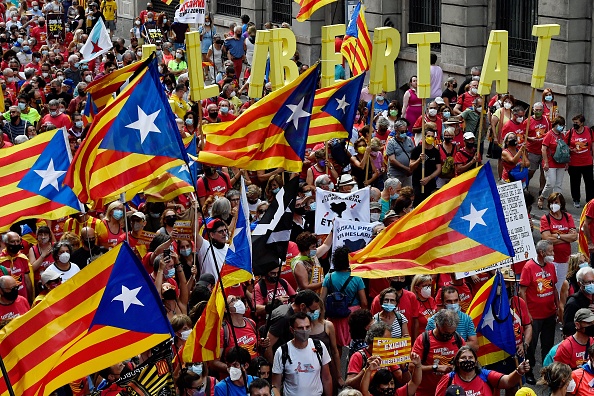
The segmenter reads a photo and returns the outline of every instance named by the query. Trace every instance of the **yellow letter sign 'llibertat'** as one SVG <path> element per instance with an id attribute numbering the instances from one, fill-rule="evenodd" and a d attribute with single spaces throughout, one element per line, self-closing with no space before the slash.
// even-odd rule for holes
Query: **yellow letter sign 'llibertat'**
<path id="1" fill-rule="evenodd" d="M 268 56 L 269 42 L 270 42 L 271 32 L 267 30 L 258 30 L 256 34 L 252 64 L 250 82 L 248 90 L 248 96 L 252 98 L 261 98 L 263 93 L 266 65 Z"/>
<path id="2" fill-rule="evenodd" d="M 547 24 L 543 25 L 534 25 L 531 34 L 538 37 L 538 41 L 532 76 L 531 83 L 531 87 L 538 89 L 544 87 L 545 78 L 552 37 L 560 34 L 560 25 L 556 24 Z"/>
<path id="3" fill-rule="evenodd" d="M 336 82 L 335 77 L 335 66 L 341 64 L 342 64 L 342 54 L 339 52 L 335 52 L 335 40 L 336 36 L 340 36 L 345 34 L 346 28 L 344 24 L 338 24 L 336 25 L 322 26 L 321 60 L 321 84 L 322 88 L 328 87 Z"/>
<path id="4" fill-rule="evenodd" d="M 213 85 L 205 86 L 203 72 L 200 39 L 200 32 L 190 32 L 186 34 L 186 57 L 188 65 L 188 69 L 190 86 L 190 96 L 192 100 L 200 100 L 218 96 L 219 92 L 219 85 Z"/>
<path id="5" fill-rule="evenodd" d="M 390 92 L 396 90 L 396 78 L 395 74 L 394 63 L 399 55 L 401 38 L 398 30 L 390 27 L 382 27 L 374 29 L 372 59 L 371 63 L 369 92 L 372 94 L 377 94 L 383 91 Z"/>
<path id="6" fill-rule="evenodd" d="M 488 95 L 491 91 L 492 82 L 496 80 L 496 93 L 504 93 L 508 92 L 508 32 L 503 30 L 491 30 L 485 55 L 479 83 L 478 92 L 481 95 Z"/>
<path id="7" fill-rule="evenodd" d="M 296 50 L 296 40 L 294 34 L 289 28 L 271 29 L 270 46 L 270 82 L 274 91 L 293 81 L 298 77 L 299 73 L 297 65 L 292 59 Z"/>
<path id="8" fill-rule="evenodd" d="M 423 33 L 409 33 L 407 36 L 408 44 L 417 44 L 417 96 L 420 98 L 431 98 L 430 71 L 430 44 L 440 42 L 440 32 L 425 32 Z"/>

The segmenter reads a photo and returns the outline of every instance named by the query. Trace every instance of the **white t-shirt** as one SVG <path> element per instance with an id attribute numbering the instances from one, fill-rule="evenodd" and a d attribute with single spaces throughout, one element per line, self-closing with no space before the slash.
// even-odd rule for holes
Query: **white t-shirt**
<path id="1" fill-rule="evenodd" d="M 48 266 L 46 270 L 50 269 L 57 272 L 61 274 L 62 283 L 63 282 L 65 282 L 79 272 L 80 272 L 80 268 L 75 264 L 74 263 L 70 263 L 70 267 L 68 271 L 63 271 L 58 268 L 57 268 L 55 264 L 50 264 L 52 265 Z"/>
<path id="2" fill-rule="evenodd" d="M 323 392 L 323 386 L 321 380 L 321 369 L 318 358 L 314 349 L 313 339 L 309 338 L 307 347 L 303 349 L 299 349 L 294 346 L 292 342 L 288 342 L 288 352 L 291 362 L 288 359 L 284 367 L 285 379 L 284 377 L 283 392 L 283 396 L 320 396 Z M 278 348 L 275 353 L 272 374 L 283 374 L 282 353 L 282 348 Z M 322 364 L 326 365 L 332 360 L 325 345 L 321 343 L 323 351 L 322 358 Z"/>
<path id="3" fill-rule="evenodd" d="M 218 281 L 218 273 L 220 271 L 225 260 L 229 244 L 226 244 L 221 250 L 213 246 L 217 262 L 218 271 L 213 260 L 212 253 L 209 248 L 211 243 L 208 240 L 204 239 L 201 247 L 198 253 L 198 260 L 201 271 L 202 270 L 201 274 L 208 273 L 212 274 L 215 278 L 215 281 Z M 231 285 L 225 285 L 228 286 L 233 286 Z"/>

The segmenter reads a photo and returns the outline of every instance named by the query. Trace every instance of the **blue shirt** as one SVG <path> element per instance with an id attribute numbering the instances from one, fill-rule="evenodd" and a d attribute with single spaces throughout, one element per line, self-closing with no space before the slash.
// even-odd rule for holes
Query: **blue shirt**
<path id="1" fill-rule="evenodd" d="M 373 118 L 374 117 L 378 114 L 388 110 L 389 103 L 384 97 L 384 100 L 382 104 L 378 103 L 377 99 L 375 102 Z M 371 114 L 371 106 L 372 102 L 370 101 L 367 105 L 368 113 Z M 369 119 L 368 117 L 368 121 L 369 123 Z"/>
<path id="2" fill-rule="evenodd" d="M 201 50 L 202 54 L 207 54 L 210 47 L 212 46 L 213 42 L 213 37 L 216 33 L 216 29 L 213 25 L 209 31 L 204 31 L 204 29 L 201 25 L 198 30 L 200 34 L 203 34 L 201 40 Z"/>
<path id="3" fill-rule="evenodd" d="M 470 336 L 476 336 L 476 330 L 472 321 L 469 315 L 461 311 L 458 311 L 459 321 L 456 331 L 466 342 Z M 434 316 L 433 316 L 428 319 L 426 329 L 427 331 L 435 329 L 435 325 Z"/>
<path id="4" fill-rule="evenodd" d="M 328 288 L 328 294 L 332 292 L 338 292 L 351 274 L 349 271 L 336 271 L 325 275 L 322 286 Z M 353 276 L 344 293 L 345 293 L 350 306 L 355 306 L 360 305 L 360 301 L 358 299 L 358 291 L 365 288 L 364 284 L 361 278 L 357 276 Z M 332 290 L 330 290 L 330 276 L 332 276 L 331 283 L 332 281 Z M 350 302 L 353 301 L 352 304 Z"/>
<path id="5" fill-rule="evenodd" d="M 246 396 L 247 392 L 246 390 L 246 386 L 237 386 L 228 377 L 223 380 L 219 382 L 215 385 L 214 396 Z M 247 375 L 247 388 L 255 378 L 251 375 Z"/>
<path id="6" fill-rule="evenodd" d="M 235 58 L 240 58 L 244 56 L 245 55 L 244 46 L 244 41 L 240 39 L 233 38 L 229 38 L 225 40 L 224 45 L 228 50 L 231 55 Z"/>

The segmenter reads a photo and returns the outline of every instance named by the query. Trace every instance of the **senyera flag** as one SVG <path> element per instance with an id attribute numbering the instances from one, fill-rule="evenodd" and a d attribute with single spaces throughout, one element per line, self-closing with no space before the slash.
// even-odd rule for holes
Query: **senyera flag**
<path id="1" fill-rule="evenodd" d="M 393 276 L 461 272 L 482 268 L 514 256 L 514 252 L 507 228 L 496 184 L 489 164 L 469 171 L 453 179 L 439 190 L 435 192 L 412 211 L 383 231 L 363 249 L 351 254 L 350 260 L 353 275 L 369 278 L 381 278 Z"/>
<path id="2" fill-rule="evenodd" d="M 298 21 L 303 22 L 309 19 L 313 13 L 322 7 L 337 0 L 293 0 L 299 4 L 300 8 L 296 18 Z"/>

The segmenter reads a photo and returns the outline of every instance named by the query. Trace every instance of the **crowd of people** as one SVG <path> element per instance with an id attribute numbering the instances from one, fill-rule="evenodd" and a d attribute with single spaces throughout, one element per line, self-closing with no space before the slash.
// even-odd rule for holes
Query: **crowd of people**
<path id="1" fill-rule="evenodd" d="M 308 148 L 301 173 L 287 255 L 282 266 L 241 285 L 226 285 L 227 312 L 220 333 L 222 354 L 210 362 L 180 363 L 185 341 L 203 311 L 216 282 L 232 236 L 241 195 L 241 177 L 245 181 L 251 228 L 255 228 L 285 183 L 283 168 L 254 171 L 200 164 L 196 203 L 183 194 L 170 202 L 110 202 L 106 206 L 53 221 L 32 218 L 13 225 L 0 242 L 0 317 L 4 322 L 24 314 L 50 292 L 120 242 L 127 241 L 153 279 L 174 331 L 174 379 L 179 396 L 286 395 L 400 396 L 461 395 L 489 396 L 503 389 L 513 395 L 524 381 L 533 386 L 537 379 L 555 394 L 589 394 L 594 378 L 594 272 L 592 255 L 570 254 L 581 232 L 594 253 L 594 196 L 592 135 L 583 115 L 575 115 L 568 128 L 550 88 L 545 89 L 540 100 L 527 106 L 509 93 L 484 98 L 478 94 L 479 67 L 459 85 L 455 77 L 445 77 L 432 54 L 431 78 L 432 96 L 428 101 L 417 96 L 417 77 L 412 76 L 402 100 L 389 100 L 385 92 L 372 96 L 365 86 L 349 138 L 343 141 L 333 140 Z M 186 24 L 172 21 L 149 3 L 135 20 L 128 38 L 113 37 L 113 50 L 88 63 L 79 52 L 96 22 L 103 19 L 112 36 L 116 32 L 117 8 L 115 0 L 106 0 L 83 7 L 78 0 L 22 1 L 17 5 L 0 1 L 1 86 L 5 103 L 2 148 L 22 143 L 50 129 L 67 128 L 73 154 L 90 129 L 83 117 L 87 84 L 141 59 L 143 43 L 156 44 L 160 74 L 182 137 L 197 136 L 199 151 L 203 143 L 201 124 L 231 121 L 257 101 L 246 96 L 257 28 L 245 15 L 241 23 L 218 32 L 209 13 L 200 27 L 205 78 L 220 85 L 220 95 L 203 101 L 191 100 L 185 45 Z M 481 164 L 485 156 L 498 161 L 500 183 L 522 181 L 529 216 L 533 203 L 547 212 L 541 217 L 537 256 L 510 268 L 505 278 L 513 318 L 517 355 L 483 368 L 477 361 L 481 352 L 474 323 L 466 311 L 475 294 L 494 273 L 486 272 L 458 280 L 453 274 L 402 276 L 367 280 L 350 274 L 348 247 L 332 248 L 332 235 L 315 234 L 316 189 L 348 193 L 368 187 L 374 238 L 393 222 L 407 221 L 406 215 L 425 198 L 455 177 Z M 117 389 L 119 377 L 147 357 L 143 356 L 111 366 L 58 391 L 62 394 L 87 394 L 94 390 Z M 410 337 L 413 346 L 409 363 L 384 367 L 372 344 L 377 337 Z M 584 224 L 575 224 L 561 190 L 565 170 L 569 173 L 573 206 L 587 204 Z M 177 221 L 193 219 L 196 208 L 201 208 L 198 236 L 175 238 Z M 65 39 L 48 36 L 46 17 L 63 14 Z M 539 174 L 537 199 L 526 190 L 537 170 Z M 557 323 L 562 323 L 565 340 L 554 346 Z M 540 374 L 533 370 L 539 346 L 544 368 Z M 344 65 L 336 65 L 336 79 L 345 77 Z M 308 70 L 295 53 L 294 60 L 301 71 Z M 342 310 L 335 309 L 337 294 L 343 297 Z M 580 194 L 582 179 L 586 191 L 585 202 Z"/>

